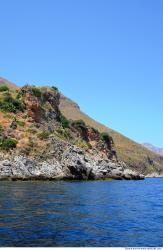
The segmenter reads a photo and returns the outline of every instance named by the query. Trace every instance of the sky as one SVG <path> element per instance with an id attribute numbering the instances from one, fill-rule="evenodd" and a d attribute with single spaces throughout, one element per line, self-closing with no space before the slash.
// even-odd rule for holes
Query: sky
<path id="1" fill-rule="evenodd" d="M 60 0 L 0 0 L 0 75 L 20 85 L 27 83 L 38 85 L 55 85 L 67 96 L 78 103 L 82 110 L 93 118 L 139 143 L 148 142 L 163 148 L 163 116 L 162 112 L 163 100 L 163 0 Z"/>

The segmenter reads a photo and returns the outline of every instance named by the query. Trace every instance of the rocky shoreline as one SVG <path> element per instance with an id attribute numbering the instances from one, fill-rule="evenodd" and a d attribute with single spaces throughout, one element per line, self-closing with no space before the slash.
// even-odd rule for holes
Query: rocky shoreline
<path id="1" fill-rule="evenodd" d="M 122 162 L 115 162 L 108 159 L 103 159 L 98 156 L 94 156 L 86 155 L 85 152 L 75 146 L 72 146 L 67 148 L 63 154 L 60 161 L 55 158 L 50 159 L 45 161 L 39 161 L 35 159 L 31 159 L 21 155 L 17 156 L 1 158 L 0 163 L 0 180 L 97 180 L 101 179 L 136 180 L 144 179 L 144 176 L 133 171 L 127 168 L 126 164 Z"/>
<path id="2" fill-rule="evenodd" d="M 145 176 L 147 178 L 163 178 L 163 174 L 161 172 L 161 174 L 154 172 Z"/>

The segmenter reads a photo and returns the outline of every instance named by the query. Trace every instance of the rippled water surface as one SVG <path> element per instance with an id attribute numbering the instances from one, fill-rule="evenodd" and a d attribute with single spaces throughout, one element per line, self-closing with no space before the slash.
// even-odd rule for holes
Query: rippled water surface
<path id="1" fill-rule="evenodd" d="M 97 246 L 163 246 L 163 179 L 147 179 L 144 181 L 105 181 L 71 182 L 0 182 L 0 246 Z"/>

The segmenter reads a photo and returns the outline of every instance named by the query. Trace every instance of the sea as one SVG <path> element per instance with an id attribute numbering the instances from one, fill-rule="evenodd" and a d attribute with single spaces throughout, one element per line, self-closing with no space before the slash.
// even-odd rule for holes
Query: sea
<path id="1" fill-rule="evenodd" d="M 159 178 L 146 178 L 148 179 L 137 181 L 114 180 L 102 181 L 14 181 L 0 181 L 0 247 L 92 247 L 163 247 L 163 179 Z"/>

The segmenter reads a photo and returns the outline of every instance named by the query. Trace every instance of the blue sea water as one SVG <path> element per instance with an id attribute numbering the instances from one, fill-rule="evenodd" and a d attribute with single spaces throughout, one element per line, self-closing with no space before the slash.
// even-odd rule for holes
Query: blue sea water
<path id="1" fill-rule="evenodd" d="M 75 181 L 45 182 L 41 181 L 35 182 L 0 182 L 0 246 L 32 246 L 49 247 L 62 246 L 79 247 L 84 246 L 91 247 L 120 247 L 145 246 L 150 247 L 155 246 L 159 246 L 163 247 L 163 179 L 155 179 L 153 178 L 142 181 Z"/>

